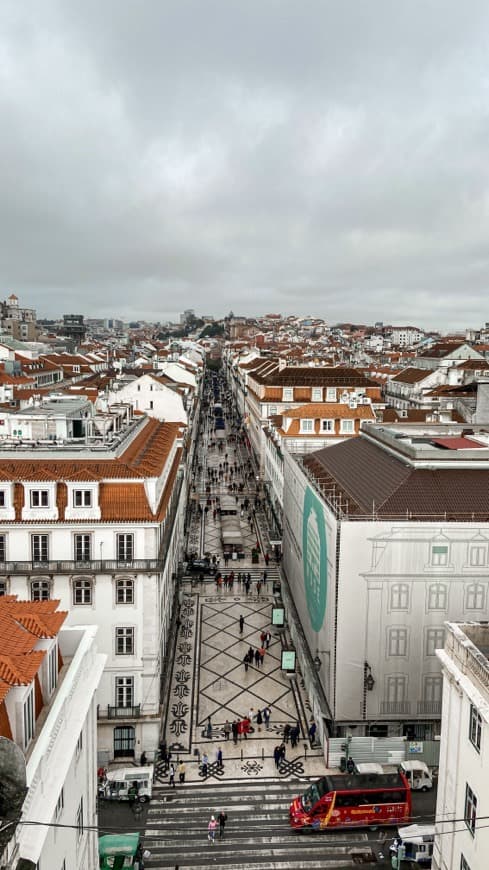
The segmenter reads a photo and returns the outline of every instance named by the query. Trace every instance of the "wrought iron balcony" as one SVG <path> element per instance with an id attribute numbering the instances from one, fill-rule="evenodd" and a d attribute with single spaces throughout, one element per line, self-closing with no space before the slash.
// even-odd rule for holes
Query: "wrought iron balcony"
<path id="1" fill-rule="evenodd" d="M 123 707 L 113 706 L 102 707 L 99 705 L 97 709 L 97 719 L 132 719 L 140 717 L 141 704 L 137 705 Z"/>
<path id="2" fill-rule="evenodd" d="M 154 572 L 163 570 L 164 564 L 161 559 L 139 560 L 92 560 L 76 561 L 66 560 L 56 561 L 52 560 L 44 561 L 17 561 L 0 562 L 0 575 L 33 575 L 83 573 L 93 574 L 97 573 L 142 572 Z"/>
<path id="3" fill-rule="evenodd" d="M 410 713 L 410 701 L 383 701 L 380 706 L 381 707 L 380 711 L 382 715 L 405 715 Z"/>
<path id="4" fill-rule="evenodd" d="M 417 711 L 419 715 L 429 715 L 438 717 L 441 715 L 442 701 L 422 701 L 418 701 L 417 706 Z"/>

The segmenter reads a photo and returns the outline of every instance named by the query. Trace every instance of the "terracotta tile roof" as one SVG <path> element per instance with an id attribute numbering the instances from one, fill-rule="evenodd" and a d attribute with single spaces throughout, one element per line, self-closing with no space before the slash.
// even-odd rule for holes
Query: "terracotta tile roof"
<path id="1" fill-rule="evenodd" d="M 56 611 L 60 601 L 20 601 L 14 596 L 5 596 L 0 598 L 0 635 L 2 639 L 0 654 L 0 702 L 6 695 L 10 687 L 20 685 L 29 685 L 37 674 L 45 655 L 45 651 L 35 649 L 39 639 L 55 637 L 58 633 L 67 616 L 67 612 Z"/>
<path id="2" fill-rule="evenodd" d="M 150 509 L 145 490 L 144 482 L 130 483 L 125 482 L 119 484 L 101 483 L 99 493 L 99 501 L 102 520 L 107 522 L 114 521 L 150 521 L 155 519 Z"/>
<path id="3" fill-rule="evenodd" d="M 348 403 L 314 403 L 310 403 L 293 409 L 289 409 L 282 412 L 283 418 L 290 418 L 309 419 L 317 417 L 321 419 L 353 419 L 357 418 L 366 419 L 374 419 L 375 415 L 370 404 L 358 404 L 356 408 L 351 408 Z"/>
<path id="4" fill-rule="evenodd" d="M 155 419 L 148 419 L 147 423 L 136 436 L 119 458 L 109 459 L 42 459 L 38 460 L 0 459 L 0 472 L 5 480 L 18 481 L 54 481 L 126 479 L 142 479 L 146 477 L 159 476 L 163 469 L 174 441 L 183 427 L 181 423 L 161 422 Z"/>
<path id="5" fill-rule="evenodd" d="M 254 380 L 263 385 L 292 387 L 325 386 L 338 386 L 377 387 L 376 383 L 354 368 L 317 366 L 313 367 L 305 366 L 301 367 L 287 366 L 280 370 L 277 368 L 264 376 L 257 372 L 252 373 Z"/>

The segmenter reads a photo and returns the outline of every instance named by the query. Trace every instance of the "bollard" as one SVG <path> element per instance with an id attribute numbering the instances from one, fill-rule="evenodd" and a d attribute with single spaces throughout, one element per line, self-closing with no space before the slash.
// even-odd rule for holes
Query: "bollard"
<path id="1" fill-rule="evenodd" d="M 264 751 L 264 747 L 262 747 L 262 761 L 264 761 L 265 756 Z"/>
<path id="2" fill-rule="evenodd" d="M 307 752 L 308 744 L 306 743 L 304 743 L 304 753 L 305 761 L 307 758 Z"/>
<path id="3" fill-rule="evenodd" d="M 243 761 L 243 751 L 242 747 L 240 751 L 241 757 L 241 761 Z"/>

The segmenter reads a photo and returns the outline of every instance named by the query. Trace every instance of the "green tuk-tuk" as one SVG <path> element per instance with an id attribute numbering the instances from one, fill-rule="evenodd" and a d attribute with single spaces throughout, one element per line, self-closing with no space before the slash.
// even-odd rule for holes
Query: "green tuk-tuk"
<path id="1" fill-rule="evenodd" d="M 122 870 L 126 868 L 136 868 L 139 870 L 142 866 L 142 851 L 140 845 L 140 833 L 130 833 L 128 834 L 106 835 L 99 837 L 99 867 L 103 870 Z"/>

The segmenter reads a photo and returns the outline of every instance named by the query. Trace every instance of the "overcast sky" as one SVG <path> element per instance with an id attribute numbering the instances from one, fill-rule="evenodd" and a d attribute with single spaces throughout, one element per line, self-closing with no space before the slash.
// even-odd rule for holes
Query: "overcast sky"
<path id="1" fill-rule="evenodd" d="M 445 329 L 489 321 L 489 2 L 483 0 L 236 0 L 4 0 L 0 5 L 0 251 L 1 299 L 13 291 L 42 317 L 77 311 L 86 315 L 167 320 L 189 306 L 204 314 L 311 313 L 329 320 L 408 322 Z"/>

